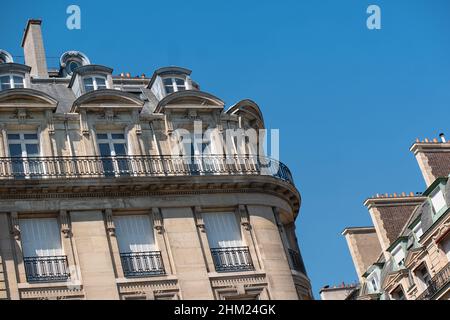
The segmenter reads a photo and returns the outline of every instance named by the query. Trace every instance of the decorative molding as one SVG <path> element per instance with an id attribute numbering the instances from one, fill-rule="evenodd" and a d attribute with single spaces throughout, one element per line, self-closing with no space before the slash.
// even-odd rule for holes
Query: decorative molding
<path id="1" fill-rule="evenodd" d="M 115 236 L 115 227 L 113 218 L 112 209 L 108 208 L 109 209 L 105 209 L 106 227 L 107 231 L 110 236 Z"/>
<path id="2" fill-rule="evenodd" d="M 173 133 L 174 129 L 173 130 L 173 125 L 172 121 L 169 120 L 170 115 L 170 111 L 166 110 L 165 114 L 164 115 L 164 120 L 166 133 L 167 135 L 171 135 Z"/>
<path id="3" fill-rule="evenodd" d="M 439 227 L 432 238 L 434 243 L 438 244 L 444 237 L 446 235 L 450 232 L 450 221 L 449 221 L 439 226 Z"/>
<path id="4" fill-rule="evenodd" d="M 80 126 L 82 135 L 89 136 L 89 129 L 87 121 L 87 117 L 86 110 L 81 110 L 80 113 Z"/>
<path id="5" fill-rule="evenodd" d="M 135 282 L 125 283 L 118 283 L 119 294 L 123 297 L 127 298 L 138 297 L 144 297 L 149 300 L 158 299 L 158 297 L 170 297 L 176 300 L 179 298 L 179 294 L 178 279 L 159 279 L 157 280 L 152 280 Z"/>
<path id="6" fill-rule="evenodd" d="M 159 208 L 152 208 L 151 212 L 152 212 L 153 223 L 155 230 L 159 233 L 157 234 L 161 234 L 164 232 L 163 219 L 161 212 Z"/>
<path id="7" fill-rule="evenodd" d="M 38 299 L 43 300 L 55 299 L 59 300 L 71 298 L 84 298 L 84 292 L 81 287 L 77 288 L 61 287 L 48 287 L 46 288 L 35 288 L 19 289 L 20 293 L 21 299 L 30 299 L 34 300 Z"/>
<path id="8" fill-rule="evenodd" d="M 196 206 L 195 208 L 194 206 L 194 212 L 195 222 L 197 227 L 200 231 L 201 232 L 206 232 L 204 221 L 202 215 L 202 209 L 200 206 Z"/>
<path id="9" fill-rule="evenodd" d="M 71 235 L 70 223 L 68 214 L 66 210 L 60 210 L 60 214 L 61 230 L 65 238 L 69 238 Z"/>
<path id="10" fill-rule="evenodd" d="M 249 215 L 247 209 L 245 205 L 239 205 L 237 209 L 237 213 L 240 217 L 240 221 L 242 226 L 248 231 L 252 230 L 251 229 L 251 227 Z"/>
<path id="11" fill-rule="evenodd" d="M 54 123 L 53 118 L 53 112 L 50 110 L 46 110 L 45 114 L 46 116 L 47 122 L 47 126 L 48 132 L 50 135 L 54 135 L 55 133 Z"/>
<path id="12" fill-rule="evenodd" d="M 11 233 L 13 236 L 15 240 L 20 240 L 20 237 L 21 233 L 19 221 L 18 214 L 17 212 L 11 212 Z"/>

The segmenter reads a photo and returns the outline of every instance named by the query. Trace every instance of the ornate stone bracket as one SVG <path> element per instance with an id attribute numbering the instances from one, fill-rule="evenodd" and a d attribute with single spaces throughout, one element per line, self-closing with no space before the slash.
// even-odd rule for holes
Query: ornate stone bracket
<path id="1" fill-rule="evenodd" d="M 53 117 L 53 112 L 49 110 L 47 110 L 46 113 L 47 125 L 48 131 L 50 135 L 54 135 L 55 131 Z"/>
<path id="2" fill-rule="evenodd" d="M 168 111 L 166 111 L 164 117 L 165 126 L 166 132 L 167 135 L 171 135 L 173 133 L 174 129 L 173 130 L 173 125 L 172 121 L 169 120 L 170 114 L 170 112 Z"/>
<path id="3" fill-rule="evenodd" d="M 251 228 L 250 219 L 245 205 L 239 205 L 237 209 L 237 213 L 240 217 L 241 224 L 247 231 L 251 230 Z"/>
<path id="4" fill-rule="evenodd" d="M 152 215 L 154 227 L 158 234 L 162 234 L 164 231 L 163 222 L 163 218 L 159 209 L 160 208 L 152 208 Z"/>
<path id="5" fill-rule="evenodd" d="M 87 117 L 86 110 L 81 110 L 80 115 L 80 126 L 82 135 L 90 136 L 89 135 L 89 130 L 87 121 Z"/>
<path id="6" fill-rule="evenodd" d="M 11 233 L 13 236 L 15 240 L 20 240 L 20 234 L 21 232 L 19 222 L 18 213 L 16 212 L 11 212 Z"/>
<path id="7" fill-rule="evenodd" d="M 60 212 L 61 230 L 65 238 L 69 238 L 71 235 L 70 223 L 68 214 L 66 210 L 61 210 Z"/>
<path id="8" fill-rule="evenodd" d="M 194 209 L 194 213 L 196 225 L 199 229 L 202 232 L 206 232 L 204 221 L 202 215 L 202 210 L 200 206 L 196 206 Z"/>
<path id="9" fill-rule="evenodd" d="M 139 112 L 136 110 L 134 110 L 132 116 L 133 116 L 133 120 L 136 134 L 139 135 L 143 134 L 142 133 L 142 130 L 139 119 Z"/>
<path id="10" fill-rule="evenodd" d="M 106 227 L 107 231 L 110 236 L 115 236 L 115 227 L 113 219 L 112 210 L 113 209 L 105 209 Z"/>

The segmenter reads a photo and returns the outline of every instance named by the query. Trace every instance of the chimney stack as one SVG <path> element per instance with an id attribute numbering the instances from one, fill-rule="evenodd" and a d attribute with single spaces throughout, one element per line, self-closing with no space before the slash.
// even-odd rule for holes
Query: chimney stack
<path id="1" fill-rule="evenodd" d="M 439 135 L 442 143 L 446 143 L 446 140 L 445 135 L 446 134 L 442 133 Z"/>
<path id="2" fill-rule="evenodd" d="M 25 64 L 31 67 L 31 71 L 30 73 L 32 77 L 41 78 L 48 78 L 48 72 L 45 52 L 41 28 L 42 21 L 38 19 L 29 19 L 23 37 L 22 42 L 22 46 L 24 50 Z"/>

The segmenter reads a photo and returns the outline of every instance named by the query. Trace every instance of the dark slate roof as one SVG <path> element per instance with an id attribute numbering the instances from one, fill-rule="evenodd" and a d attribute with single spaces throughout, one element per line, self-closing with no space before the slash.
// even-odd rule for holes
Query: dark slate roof
<path id="1" fill-rule="evenodd" d="M 450 153 L 448 152 L 428 152 L 424 151 L 425 156 L 428 158 L 428 165 L 430 166 L 432 173 L 435 177 L 447 177 L 450 173 Z"/>
<path id="2" fill-rule="evenodd" d="M 44 92 L 56 99 L 58 102 L 56 113 L 69 113 L 73 103 L 76 99 L 75 95 L 71 89 L 67 87 L 67 84 L 50 84 L 44 83 L 46 84 L 32 84 L 31 88 L 37 90 Z"/>

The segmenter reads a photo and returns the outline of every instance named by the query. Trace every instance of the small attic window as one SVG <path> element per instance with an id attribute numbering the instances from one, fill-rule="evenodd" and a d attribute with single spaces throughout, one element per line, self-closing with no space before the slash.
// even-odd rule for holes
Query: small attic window
<path id="1" fill-rule="evenodd" d="M 164 78 L 163 81 L 166 92 L 166 94 L 168 94 L 179 91 L 183 91 L 187 89 L 186 88 L 185 80 L 181 78 Z"/>
<path id="2" fill-rule="evenodd" d="M 96 76 L 94 77 L 85 77 L 83 80 L 85 92 L 95 91 L 96 90 L 103 89 L 107 89 L 106 80 L 104 77 Z"/>
<path id="3" fill-rule="evenodd" d="M 81 63 L 77 61 L 73 60 L 71 61 L 69 61 L 66 65 L 66 70 L 67 74 L 72 75 L 75 69 L 81 66 Z"/>
<path id="4" fill-rule="evenodd" d="M 0 75 L 0 91 L 3 90 L 17 88 L 24 88 L 24 77 L 20 75 L 10 74 L 6 75 Z"/>

